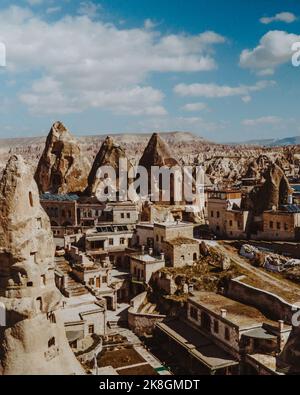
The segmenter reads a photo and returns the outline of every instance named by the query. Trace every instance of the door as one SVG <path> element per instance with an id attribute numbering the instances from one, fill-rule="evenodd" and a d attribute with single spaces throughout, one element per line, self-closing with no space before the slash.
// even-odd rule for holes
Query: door
<path id="1" fill-rule="evenodd" d="M 100 288 L 101 284 L 101 279 L 102 278 L 98 277 L 96 279 L 96 287 L 99 288 Z"/>

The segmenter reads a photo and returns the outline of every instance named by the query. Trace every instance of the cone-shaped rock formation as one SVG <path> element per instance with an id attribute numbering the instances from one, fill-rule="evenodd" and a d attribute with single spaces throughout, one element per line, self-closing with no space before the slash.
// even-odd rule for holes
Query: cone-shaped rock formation
<path id="1" fill-rule="evenodd" d="M 102 144 L 98 153 L 95 158 L 93 165 L 88 177 L 88 185 L 85 194 L 89 196 L 94 196 L 101 181 L 98 176 L 98 171 L 100 167 L 105 166 L 111 166 L 115 170 L 116 176 L 116 181 L 118 186 L 119 173 L 119 169 L 120 159 L 125 161 L 127 158 L 124 149 L 117 144 L 113 140 L 111 136 L 107 136 Z M 130 166 L 129 160 L 127 163 L 127 171 Z"/>
<path id="2" fill-rule="evenodd" d="M 20 156 L 12 156 L 9 161 L 0 182 L 0 306 L 5 306 L 5 325 L 0 327 L 0 374 L 64 374 L 83 373 L 82 369 L 71 350 L 67 341 L 63 324 L 59 317 L 59 309 L 62 296 L 54 284 L 54 244 L 49 219 L 40 205 L 38 189 L 29 168 Z"/>
<path id="3" fill-rule="evenodd" d="M 45 148 L 38 164 L 35 175 L 35 179 L 38 185 L 40 192 L 44 193 L 47 192 L 63 194 L 74 192 L 83 192 L 87 185 L 87 177 L 90 166 L 88 160 L 83 157 L 77 141 L 60 121 L 53 124 L 47 138 Z"/>

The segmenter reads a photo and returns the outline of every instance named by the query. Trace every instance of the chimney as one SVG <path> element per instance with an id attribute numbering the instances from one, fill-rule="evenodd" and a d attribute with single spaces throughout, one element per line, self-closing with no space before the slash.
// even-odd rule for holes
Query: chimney
<path id="1" fill-rule="evenodd" d="M 278 323 L 278 327 L 280 332 L 282 332 L 284 329 L 284 321 L 283 320 L 279 320 Z"/>
<path id="2" fill-rule="evenodd" d="M 141 247 L 141 252 L 143 256 L 145 253 L 145 247 L 143 244 Z"/>
<path id="3" fill-rule="evenodd" d="M 164 254 L 162 251 L 160 254 L 160 259 L 163 260 L 164 260 Z"/>
<path id="4" fill-rule="evenodd" d="M 225 309 L 221 309 L 220 312 L 222 318 L 226 318 L 227 312 L 227 310 Z"/>
<path id="5" fill-rule="evenodd" d="M 148 253 L 150 254 L 148 255 L 153 255 L 153 248 L 149 248 Z"/>
<path id="6" fill-rule="evenodd" d="M 291 194 L 289 194 L 287 199 L 287 203 L 289 204 L 293 204 L 293 195 Z"/>

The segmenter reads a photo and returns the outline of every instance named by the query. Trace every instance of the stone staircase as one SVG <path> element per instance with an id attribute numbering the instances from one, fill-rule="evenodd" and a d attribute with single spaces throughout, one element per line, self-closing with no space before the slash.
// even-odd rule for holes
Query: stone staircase
<path id="1" fill-rule="evenodd" d="M 61 259 L 56 261 L 56 269 L 61 273 L 64 275 L 64 288 L 63 292 L 67 297 L 71 297 L 84 295 L 89 293 L 87 289 L 80 283 L 77 281 L 72 277 L 71 268 L 67 261 L 65 259 Z"/>

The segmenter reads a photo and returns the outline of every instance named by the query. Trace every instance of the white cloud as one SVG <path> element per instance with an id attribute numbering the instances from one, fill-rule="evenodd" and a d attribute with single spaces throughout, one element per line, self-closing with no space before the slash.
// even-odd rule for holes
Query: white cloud
<path id="1" fill-rule="evenodd" d="M 243 50 L 240 56 L 240 63 L 241 67 L 247 68 L 258 71 L 262 75 L 271 75 L 276 67 L 277 66 L 291 61 L 292 53 L 292 44 L 296 42 L 300 41 L 300 35 L 274 30 L 276 31 L 270 31 L 263 36 L 260 41 L 258 46 L 253 49 L 247 49 Z"/>
<path id="2" fill-rule="evenodd" d="M 46 13 L 48 14 L 52 14 L 60 11 L 61 9 L 61 7 L 59 6 L 53 6 L 55 7 L 50 7 L 46 9 Z"/>
<path id="3" fill-rule="evenodd" d="M 181 108 L 185 111 L 190 112 L 194 112 L 206 110 L 208 108 L 206 104 L 202 102 L 197 102 L 195 103 L 188 103 L 186 104 Z"/>
<path id="4" fill-rule="evenodd" d="M 20 96 L 20 100 L 28 106 L 30 110 L 38 114 L 47 113 L 79 111 L 87 107 L 108 109 L 118 112 L 153 114 L 162 115 L 166 113 L 162 104 L 163 96 L 161 92 L 146 85 L 148 77 L 152 72 L 187 72 L 212 70 L 217 67 L 213 55 L 213 45 L 225 42 L 223 37 L 213 32 L 206 32 L 196 35 L 179 34 L 163 35 L 154 29 L 137 28 L 133 29 L 118 28 L 115 25 L 93 20 L 86 16 L 67 16 L 57 21 L 48 22 L 21 7 L 13 6 L 8 9 L 0 11 L 1 28 L 0 40 L 6 43 L 8 55 L 6 72 L 11 74 L 10 78 L 17 78 L 18 74 L 29 72 L 30 78 L 34 75 L 38 75 L 30 87 L 28 81 Z"/>
<path id="5" fill-rule="evenodd" d="M 101 11 L 102 6 L 91 1 L 84 1 L 79 3 L 78 14 L 81 15 L 86 16 L 92 19 L 98 16 L 100 9 Z"/>
<path id="6" fill-rule="evenodd" d="M 229 86 L 223 85 L 218 85 L 213 83 L 205 84 L 201 84 L 197 83 L 188 85 L 189 84 L 179 84 L 174 87 L 174 92 L 181 96 L 185 97 L 188 96 L 195 97 L 218 98 L 222 98 L 232 96 L 243 96 L 243 100 L 249 101 L 250 93 L 262 90 L 266 88 L 275 84 L 275 81 L 259 81 L 254 85 L 240 85 L 236 87 Z"/>
<path id="7" fill-rule="evenodd" d="M 289 12 L 280 12 L 282 13 L 278 13 L 274 16 L 270 17 L 262 17 L 260 20 L 261 23 L 266 24 L 270 24 L 270 23 L 279 21 L 281 22 L 290 23 L 294 22 L 297 18 L 293 13 Z"/>
<path id="8" fill-rule="evenodd" d="M 144 21 L 144 25 L 145 29 L 153 29 L 156 25 L 156 23 L 152 20 L 149 18 Z"/>
<path id="9" fill-rule="evenodd" d="M 262 117 L 254 119 L 246 119 L 242 121 L 242 125 L 252 127 L 254 126 L 267 125 L 277 126 L 281 124 L 283 120 L 282 119 L 282 118 L 275 116 L 265 116 L 263 117 Z"/>

